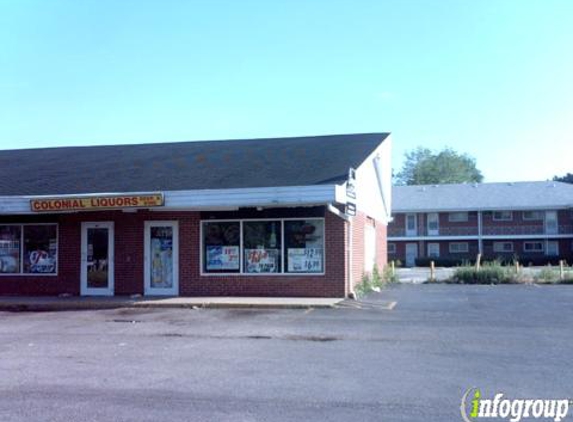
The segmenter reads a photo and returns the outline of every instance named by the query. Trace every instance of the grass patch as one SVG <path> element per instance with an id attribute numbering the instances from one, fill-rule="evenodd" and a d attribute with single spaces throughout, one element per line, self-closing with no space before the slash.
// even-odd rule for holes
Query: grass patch
<path id="1" fill-rule="evenodd" d="M 461 266 L 456 269 L 453 275 L 448 281 L 449 282 L 461 284 L 508 284 L 518 282 L 516 279 L 517 275 L 511 271 L 511 267 L 506 267 L 497 262 L 493 262 L 489 263 L 484 263 L 479 270 L 474 266 Z"/>
<path id="2" fill-rule="evenodd" d="M 473 265 L 465 265 L 457 267 L 453 275 L 450 279 L 445 280 L 446 283 L 459 284 L 506 284 L 529 283 L 533 282 L 540 284 L 573 284 L 573 274 L 571 266 L 564 268 L 564 276 L 561 280 L 561 272 L 559 267 L 548 266 L 542 269 L 533 275 L 526 275 L 521 267 L 517 267 L 514 265 L 504 265 L 499 261 L 484 263 L 479 270 Z"/>

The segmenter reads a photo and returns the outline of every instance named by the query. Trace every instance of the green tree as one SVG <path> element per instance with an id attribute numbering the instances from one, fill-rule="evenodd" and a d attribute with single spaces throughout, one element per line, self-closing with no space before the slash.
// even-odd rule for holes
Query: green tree
<path id="1" fill-rule="evenodd" d="M 405 162 L 400 172 L 396 175 L 395 180 L 396 184 L 401 185 L 435 184 L 480 182 L 484 179 L 481 171 L 477 169 L 475 159 L 467 154 L 462 154 L 457 152 L 451 148 L 447 147 L 440 151 L 434 152 L 430 149 L 419 146 L 415 149 L 405 153 Z"/>
<path id="2" fill-rule="evenodd" d="M 552 181 L 556 181 L 568 183 L 573 183 L 573 175 L 572 173 L 568 173 L 564 176 L 555 176 Z"/>

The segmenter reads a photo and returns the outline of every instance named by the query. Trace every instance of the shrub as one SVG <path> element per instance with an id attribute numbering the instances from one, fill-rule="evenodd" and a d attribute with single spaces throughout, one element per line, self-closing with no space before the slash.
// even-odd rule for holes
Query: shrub
<path id="1" fill-rule="evenodd" d="M 549 267 L 544 268 L 537 273 L 534 277 L 534 281 L 538 283 L 554 283 L 560 281 L 560 274 L 558 270 L 554 270 L 551 266 L 547 266 Z"/>
<path id="2" fill-rule="evenodd" d="M 512 272 L 510 267 L 504 267 L 498 262 L 494 262 L 490 263 L 484 263 L 478 271 L 475 266 L 462 266 L 456 269 L 450 282 L 455 282 L 463 284 L 503 284 L 515 282 L 517 281 Z"/>
<path id="3" fill-rule="evenodd" d="M 381 274 L 377 265 L 373 267 L 372 274 L 367 274 L 367 273 L 363 275 L 360 283 L 355 286 L 354 291 L 358 297 L 363 296 L 370 292 L 384 287 L 386 284 L 396 282 L 398 281 L 398 277 L 396 275 L 392 274 L 392 270 L 390 266 L 386 266 Z"/>

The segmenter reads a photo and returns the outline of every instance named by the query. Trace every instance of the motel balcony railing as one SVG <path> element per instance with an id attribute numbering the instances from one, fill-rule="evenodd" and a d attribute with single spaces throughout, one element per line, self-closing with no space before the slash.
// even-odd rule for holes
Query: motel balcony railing
<path id="1" fill-rule="evenodd" d="M 483 227 L 482 232 L 483 235 L 523 235 L 568 234 L 573 234 L 573 225 L 559 225 L 557 232 L 551 233 L 547 232 L 545 227 L 542 225 L 517 225 L 513 226 L 489 226 Z"/>
<path id="2" fill-rule="evenodd" d="M 569 225 L 559 225 L 557 233 L 547 233 L 544 225 L 524 225 L 502 226 L 484 226 L 482 229 L 482 236 L 524 235 L 567 234 L 573 234 L 573 224 Z M 441 236 L 478 236 L 478 228 L 474 226 L 471 227 L 440 227 L 437 233 L 429 234 L 427 228 L 419 228 L 416 234 L 411 233 L 407 234 L 405 228 L 401 227 L 388 227 L 388 237 L 411 237 L 422 236 L 426 237 Z"/>

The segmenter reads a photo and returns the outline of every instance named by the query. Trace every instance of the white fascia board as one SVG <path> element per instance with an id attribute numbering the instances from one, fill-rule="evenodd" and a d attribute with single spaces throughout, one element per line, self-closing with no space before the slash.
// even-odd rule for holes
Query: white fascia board
<path id="1" fill-rule="evenodd" d="M 164 191 L 165 205 L 154 209 L 158 211 L 177 210 L 207 210 L 232 209 L 242 207 L 277 207 L 308 206 L 332 203 L 336 201 L 337 185 L 313 185 L 309 186 L 273 187 L 253 188 L 219 189 L 175 191 Z M 30 200 L 45 197 L 66 197 L 110 195 L 127 195 L 138 194 L 138 192 L 114 192 L 110 193 L 62 195 L 28 196 L 0 196 L 0 215 L 21 214 L 38 214 L 30 211 Z"/>

